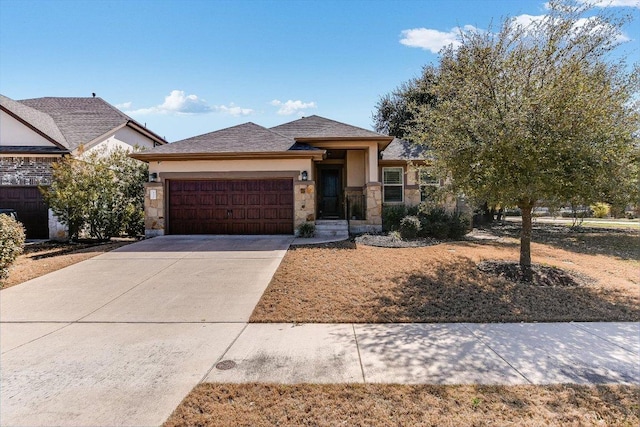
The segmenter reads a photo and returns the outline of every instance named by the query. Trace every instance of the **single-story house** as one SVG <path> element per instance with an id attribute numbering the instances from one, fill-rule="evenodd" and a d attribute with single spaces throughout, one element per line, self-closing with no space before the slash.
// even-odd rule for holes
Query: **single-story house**
<path id="1" fill-rule="evenodd" d="M 99 97 L 80 97 L 70 98 L 48 97 L 22 100 L 18 101 L 0 95 L 0 208 L 15 209 L 26 230 L 27 238 L 33 239 L 62 237 L 66 231 L 48 209 L 37 186 L 50 185 L 52 177 L 52 164 L 64 156 L 79 156 L 92 150 L 116 147 L 131 149 L 135 146 L 149 148 L 167 143 L 164 139 L 129 117 Z"/>
<path id="2" fill-rule="evenodd" d="M 415 165 L 423 162 L 420 150 L 403 140 L 314 115 L 270 128 L 248 123 L 193 137 L 133 154 L 133 158 L 149 162 L 150 182 L 145 187 L 145 226 L 147 236 L 170 234 L 293 234 L 302 223 L 311 222 L 318 226 L 327 221 L 336 221 L 352 232 L 381 231 L 383 204 L 418 204 L 421 200 L 419 175 Z"/>

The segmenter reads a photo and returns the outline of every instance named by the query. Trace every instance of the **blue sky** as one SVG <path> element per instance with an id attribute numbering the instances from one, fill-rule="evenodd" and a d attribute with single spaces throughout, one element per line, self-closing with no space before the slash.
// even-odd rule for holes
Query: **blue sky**
<path id="1" fill-rule="evenodd" d="M 169 140 L 173 141 L 250 121 L 265 126 L 272 126 L 293 120 L 301 116 L 315 114 L 371 129 L 371 116 L 377 100 L 403 82 L 420 74 L 423 65 L 437 61 L 437 50 L 444 44 L 455 40 L 455 27 L 470 25 L 484 30 L 505 16 L 541 15 L 545 13 L 544 1 L 531 0 L 331 1 L 214 1 L 197 0 L 171 1 L 134 0 L 128 1 L 0 0 L 0 93 L 14 99 L 50 96 L 89 96 L 94 92 Z M 629 41 L 623 46 L 633 62 L 640 62 L 639 45 L 640 0 L 612 0 L 605 3 L 624 3 L 633 7 L 615 7 L 611 10 L 633 13 L 635 20 L 624 32 Z"/>

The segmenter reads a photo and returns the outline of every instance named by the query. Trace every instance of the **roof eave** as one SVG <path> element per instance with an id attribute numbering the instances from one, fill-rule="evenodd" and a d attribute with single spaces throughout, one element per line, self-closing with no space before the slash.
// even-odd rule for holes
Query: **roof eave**
<path id="1" fill-rule="evenodd" d="M 169 144 L 166 140 L 147 128 L 136 121 L 132 119 L 130 119 L 127 124 L 129 126 L 133 128 L 139 132 L 144 134 L 148 137 L 156 142 L 161 143 L 159 144 L 164 145 Z"/>
<path id="2" fill-rule="evenodd" d="M 393 141 L 394 137 L 380 135 L 382 136 L 360 137 L 296 137 L 294 138 L 296 142 L 307 142 L 311 143 L 326 142 L 376 142 L 378 146 L 378 151 L 383 151 Z"/>
<path id="3" fill-rule="evenodd" d="M 307 158 L 313 160 L 322 160 L 327 151 L 324 150 L 295 150 L 291 151 L 267 152 L 228 152 L 206 153 L 159 153 L 143 152 L 131 153 L 130 157 L 147 162 L 152 161 L 169 161 L 192 160 L 238 160 L 261 159 L 282 159 Z"/>
<path id="4" fill-rule="evenodd" d="M 56 140 L 52 137 L 42 131 L 12 111 L 5 107 L 0 105 L 0 109 L 8 114 L 12 117 L 38 134 L 49 141 L 56 146 L 62 150 L 67 150 L 67 148 L 63 143 Z"/>

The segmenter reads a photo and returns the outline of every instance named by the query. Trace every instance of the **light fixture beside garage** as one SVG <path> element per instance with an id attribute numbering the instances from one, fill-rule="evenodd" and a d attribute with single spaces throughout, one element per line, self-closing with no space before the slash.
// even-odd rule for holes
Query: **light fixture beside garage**
<path id="1" fill-rule="evenodd" d="M 154 173 L 149 173 L 149 182 L 155 182 L 157 181 L 158 175 L 157 173 L 153 172 Z"/>
<path id="2" fill-rule="evenodd" d="M 308 172 L 306 171 L 302 171 L 301 176 L 302 181 L 307 181 L 308 179 Z"/>

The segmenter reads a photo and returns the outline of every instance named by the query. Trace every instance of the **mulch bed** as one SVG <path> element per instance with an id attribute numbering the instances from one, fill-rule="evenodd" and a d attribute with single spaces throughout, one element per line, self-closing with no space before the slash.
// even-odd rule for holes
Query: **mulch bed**
<path id="1" fill-rule="evenodd" d="M 478 269 L 485 273 L 504 278 L 512 282 L 530 286 L 563 287 L 574 287 L 586 284 L 587 278 L 579 278 L 575 275 L 559 268 L 534 264 L 531 265 L 532 278 L 529 280 L 525 277 L 525 273 L 519 263 L 503 261 L 484 261 L 478 264 Z"/>
<path id="2" fill-rule="evenodd" d="M 401 239 L 391 234 L 365 234 L 355 238 L 355 242 L 358 244 L 377 247 L 396 248 L 424 247 L 429 246 L 436 245 L 443 242 L 434 238 L 429 238 Z"/>

